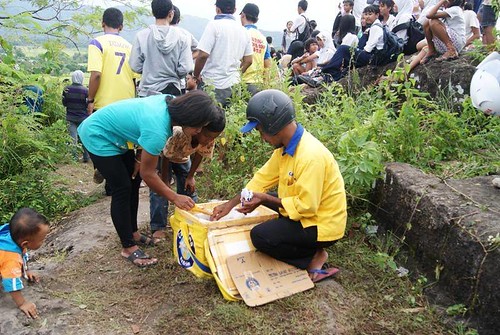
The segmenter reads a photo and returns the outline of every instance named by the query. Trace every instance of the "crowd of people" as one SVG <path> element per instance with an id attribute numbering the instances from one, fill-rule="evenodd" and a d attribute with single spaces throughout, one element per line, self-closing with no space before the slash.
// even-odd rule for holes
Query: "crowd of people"
<path id="1" fill-rule="evenodd" d="M 475 40 L 482 39 L 483 45 L 494 45 L 496 40 L 492 32 L 498 17 L 491 0 L 478 1 L 466 0 L 344 0 L 339 6 L 339 12 L 333 24 L 331 34 L 313 29 L 306 15 L 308 4 L 306 0 L 299 1 L 297 11 L 299 15 L 294 21 L 288 21 L 283 35 L 280 65 L 282 69 L 290 68 L 294 76 L 293 82 L 314 85 L 327 81 L 337 81 L 346 75 L 351 68 L 369 65 L 384 65 L 396 60 L 400 53 L 413 56 L 410 60 L 410 69 L 430 61 L 447 61 L 457 59 L 462 51 L 472 48 Z M 393 38 L 398 42 L 400 49 L 392 48 L 391 42 Z"/>
<path id="2" fill-rule="evenodd" d="M 123 25 L 123 13 L 117 8 L 107 8 L 102 15 L 103 34 L 91 40 L 88 46 L 88 71 L 90 75 L 88 89 L 84 85 L 84 72 L 76 71 L 71 74 L 71 84 L 65 87 L 61 101 L 67 110 L 68 128 L 75 144 L 80 140 L 84 148 L 83 162 L 91 161 L 95 168 L 94 181 L 106 180 L 107 192 L 111 197 L 111 218 L 121 244 L 120 255 L 139 268 L 156 265 L 158 259 L 147 254 L 141 247 L 155 245 L 164 241 L 169 202 L 184 210 L 191 210 L 197 201 L 195 174 L 203 158 L 212 156 L 216 139 L 225 128 L 225 113 L 235 85 L 244 84 L 252 95 L 246 110 L 247 124 L 240 130 L 245 133 L 257 129 L 263 140 L 275 148 L 271 157 L 245 187 L 253 191 L 253 199 L 241 199 L 239 195 L 214 209 L 211 220 L 219 220 L 238 204 L 240 213 L 249 213 L 262 204 L 279 211 L 279 218 L 260 224 L 251 230 L 251 240 L 257 249 L 275 258 L 308 271 L 312 280 L 316 282 L 334 275 L 338 270 L 327 265 L 328 254 L 325 249 L 344 236 L 347 214 L 344 184 L 338 165 L 329 150 L 296 121 L 293 103 L 285 93 L 275 90 L 260 91 L 262 84 L 269 80 L 274 58 L 281 58 L 280 67 L 290 69 L 297 76 L 329 75 L 334 81 L 342 78 L 351 67 L 382 64 L 393 60 L 393 55 L 384 54 L 387 32 L 391 31 L 407 44 L 410 30 L 416 21 L 423 25 L 424 36 L 414 47 L 419 52 L 412 63 L 452 60 L 482 34 L 484 44 L 496 43 L 491 31 L 497 19 L 490 0 L 473 2 L 477 15 L 461 0 L 344 0 L 330 32 L 319 31 L 315 21 L 307 18 L 308 1 L 298 1 L 296 18 L 286 24 L 279 54 L 257 27 L 260 11 L 258 5 L 247 3 L 236 18 L 236 0 L 216 0 L 214 20 L 209 22 L 199 41 L 189 32 L 179 27 L 181 12 L 170 0 L 151 0 L 154 23 L 139 32 L 131 44 L 119 35 Z M 0 271 L 5 292 L 10 292 L 15 303 L 28 316 L 37 317 L 36 305 L 26 301 L 20 293 L 27 250 L 40 247 L 49 229 L 47 219 L 30 209 L 21 209 L 8 224 L 0 227 Z M 137 221 L 140 185 L 142 181 L 150 188 L 150 234 L 139 233 Z M 170 180 L 175 175 L 178 190 L 172 190 Z M 208 87 L 215 92 L 215 101 L 205 91 Z M 25 272 L 30 280 L 39 280 L 35 275 Z M 268 192 L 277 188 L 277 194 Z"/>

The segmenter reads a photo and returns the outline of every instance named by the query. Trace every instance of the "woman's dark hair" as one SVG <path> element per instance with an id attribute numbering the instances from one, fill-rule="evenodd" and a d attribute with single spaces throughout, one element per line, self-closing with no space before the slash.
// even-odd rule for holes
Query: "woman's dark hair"
<path id="1" fill-rule="evenodd" d="M 174 15 L 171 22 L 172 25 L 176 25 L 179 24 L 181 16 L 180 10 L 177 6 L 173 5 Z"/>
<path id="2" fill-rule="evenodd" d="M 292 60 L 303 55 L 304 53 L 304 44 L 303 42 L 299 40 L 294 40 L 296 41 L 291 42 L 288 52 L 291 56 L 291 58 Z"/>
<path id="3" fill-rule="evenodd" d="M 166 99 L 168 107 L 168 111 L 173 124 L 181 126 L 194 127 L 202 127 L 213 120 L 217 112 L 216 106 L 208 94 L 200 90 L 196 90 L 187 93 L 179 97 L 169 100 L 168 95 Z"/>
<path id="4" fill-rule="evenodd" d="M 473 10 L 473 4 L 468 2 L 464 4 L 464 10 Z"/>
<path id="5" fill-rule="evenodd" d="M 112 8 L 108 8 L 104 11 L 102 20 L 105 25 L 111 28 L 118 29 L 122 26 L 123 26 L 123 14 L 119 9 L 111 7 Z"/>
<path id="6" fill-rule="evenodd" d="M 41 225 L 49 225 L 48 221 L 45 217 L 34 210 L 29 208 L 21 208 L 13 216 L 10 221 L 10 232 L 12 239 L 16 242 L 21 242 L 25 239 L 38 233 Z"/>
<path id="7" fill-rule="evenodd" d="M 462 6 L 464 2 L 464 0 L 450 0 L 449 3 L 449 7 L 458 6 L 462 7 Z"/>
<path id="8" fill-rule="evenodd" d="M 393 0 L 380 0 L 379 3 L 379 5 L 383 5 L 382 4 L 386 6 L 387 7 L 392 9 L 393 8 L 395 4 Z"/>
<path id="9" fill-rule="evenodd" d="M 356 34 L 356 26 L 355 17 L 352 15 L 345 15 L 341 17 L 339 27 L 339 37 L 340 41 L 349 33 Z"/>
<path id="10" fill-rule="evenodd" d="M 310 38 L 306 40 L 304 44 L 304 50 L 308 52 L 309 52 L 309 48 L 310 48 L 312 44 L 318 44 L 317 40 L 314 38 Z"/>
<path id="11" fill-rule="evenodd" d="M 173 5 L 171 0 L 153 0 L 151 3 L 152 12 L 153 16 L 157 19 L 162 19 L 166 18 L 171 10 L 173 9 Z"/>
<path id="12" fill-rule="evenodd" d="M 366 7 L 365 7 L 363 11 L 363 14 L 372 13 L 379 15 L 380 13 L 380 11 L 379 6 L 374 5 L 370 5 Z"/>
<path id="13" fill-rule="evenodd" d="M 222 132 L 225 128 L 226 123 L 225 112 L 221 107 L 217 106 L 215 115 L 212 121 L 206 126 L 204 128 L 211 132 Z"/>

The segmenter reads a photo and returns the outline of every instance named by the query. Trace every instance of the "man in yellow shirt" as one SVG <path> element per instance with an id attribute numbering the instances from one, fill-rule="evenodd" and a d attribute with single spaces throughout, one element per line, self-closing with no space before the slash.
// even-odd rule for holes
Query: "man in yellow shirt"
<path id="1" fill-rule="evenodd" d="M 240 20 L 242 24 L 247 30 L 252 42 L 253 55 L 253 59 L 252 63 L 242 75 L 242 80 L 247 86 L 248 91 L 253 95 L 259 91 L 259 87 L 268 81 L 269 69 L 271 66 L 271 59 L 270 48 L 264 35 L 257 29 L 256 24 L 258 20 L 259 8 L 257 5 L 248 2 L 244 7 L 240 14 Z"/>
<path id="2" fill-rule="evenodd" d="M 260 251 L 284 262 L 309 271 L 311 279 L 315 282 L 331 276 L 339 270 L 325 266 L 328 255 L 325 249 L 344 236 L 347 216 L 346 197 L 343 180 L 337 163 L 328 149 L 294 120 L 295 113 L 292 101 L 285 93 L 277 90 L 265 90 L 252 97 L 247 105 L 247 118 L 249 122 L 240 130 L 247 133 L 256 127 L 264 141 L 275 147 L 272 157 L 256 173 L 246 188 L 254 193 L 251 200 L 242 199 L 239 195 L 214 209 L 211 219 L 218 220 L 228 214 L 232 208 L 241 203 L 241 207 L 236 210 L 242 213 L 249 213 L 262 204 L 279 211 L 281 217 L 260 224 L 252 229 L 251 234 L 252 243 Z M 277 186 L 278 196 L 265 192 Z"/>
<path id="3" fill-rule="evenodd" d="M 104 35 L 99 36 L 90 41 L 88 48 L 88 62 L 87 69 L 90 73 L 88 100 L 88 113 L 90 114 L 95 110 L 106 106 L 114 102 L 135 97 L 135 91 L 134 74 L 129 65 L 129 61 L 132 45 L 118 34 L 123 29 L 123 14 L 118 8 L 108 8 L 103 12 L 102 26 L 104 31 Z"/>

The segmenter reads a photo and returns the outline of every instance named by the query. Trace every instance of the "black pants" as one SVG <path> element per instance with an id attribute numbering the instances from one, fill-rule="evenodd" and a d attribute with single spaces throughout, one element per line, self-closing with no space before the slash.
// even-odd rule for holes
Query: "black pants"
<path id="1" fill-rule="evenodd" d="M 317 250 L 321 248 L 325 248 L 334 244 L 334 242 L 317 242 L 317 226 L 303 228 L 301 223 L 280 215 L 279 218 L 264 222 L 256 226 L 251 230 L 250 234 L 252 242 L 256 249 L 274 258 L 302 269 L 306 269 L 310 263 Z M 274 206 L 266 206 L 274 210 L 279 210 Z"/>
<path id="2" fill-rule="evenodd" d="M 127 248 L 136 245 L 132 233 L 138 231 L 137 218 L 139 199 L 139 190 L 141 179 L 138 174 L 135 179 L 130 178 L 134 170 L 135 160 L 135 155 L 133 150 L 129 150 L 121 155 L 106 157 L 99 156 L 89 153 L 94 164 L 106 180 L 111 189 L 111 215 L 114 226 L 119 236 L 123 248 Z"/>

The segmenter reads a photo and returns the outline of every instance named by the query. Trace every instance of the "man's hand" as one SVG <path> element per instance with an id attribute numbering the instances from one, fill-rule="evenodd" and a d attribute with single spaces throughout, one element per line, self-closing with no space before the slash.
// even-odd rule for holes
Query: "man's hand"
<path id="1" fill-rule="evenodd" d="M 191 194 L 195 192 L 195 181 L 194 177 L 187 177 L 185 183 L 185 190 L 189 193 Z"/>
<path id="2" fill-rule="evenodd" d="M 253 193 L 253 198 L 249 201 L 243 201 L 242 199 L 242 204 L 241 208 L 237 208 L 237 211 L 241 213 L 246 214 L 251 212 L 254 210 L 264 202 L 267 196 L 267 194 L 263 193 Z"/>
<path id="3" fill-rule="evenodd" d="M 27 301 L 26 301 L 21 305 L 20 304 L 19 309 L 29 317 L 33 318 L 34 319 L 38 318 L 37 308 L 36 307 L 34 303 Z"/>
<path id="4" fill-rule="evenodd" d="M 194 207 L 195 203 L 189 196 L 181 195 L 177 194 L 173 202 L 178 208 L 189 211 L 190 210 Z"/>
<path id="5" fill-rule="evenodd" d="M 215 207 L 213 210 L 213 212 L 210 218 L 210 221 L 215 221 L 219 220 L 225 216 L 230 212 L 233 207 L 234 206 L 231 206 L 230 202 L 227 202 L 225 203 Z"/>
<path id="6" fill-rule="evenodd" d="M 87 114 L 90 115 L 91 115 L 94 109 L 94 102 L 90 103 L 88 103 L 87 106 Z"/>
<path id="7" fill-rule="evenodd" d="M 26 275 L 27 275 L 29 283 L 30 282 L 38 283 L 40 280 L 40 278 L 38 274 L 31 271 L 27 271 Z"/>
<path id="8" fill-rule="evenodd" d="M 140 172 L 141 163 L 136 160 L 134 167 L 134 170 L 131 177 L 133 179 L 137 178 L 136 177 Z"/>

